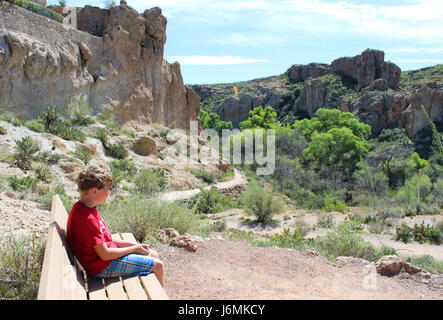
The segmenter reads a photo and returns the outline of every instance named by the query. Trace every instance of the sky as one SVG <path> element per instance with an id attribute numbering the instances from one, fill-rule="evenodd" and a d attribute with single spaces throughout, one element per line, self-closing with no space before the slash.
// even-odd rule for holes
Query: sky
<path id="1" fill-rule="evenodd" d="M 340 1 L 320 0 L 284 0 L 280 1 L 262 0 L 254 1 L 212 0 L 126 0 L 129 5 L 141 13 L 146 9 L 159 6 L 167 20 L 166 41 L 164 58 L 169 62 L 179 61 L 185 84 L 209 84 L 238 82 L 282 74 L 294 64 L 307 64 L 313 62 L 330 64 L 334 60 L 341 57 L 353 57 L 368 48 L 385 51 L 385 60 L 393 62 L 399 66 L 402 71 L 418 69 L 443 63 L 443 0 L 344 0 Z M 79 7 L 89 5 L 104 7 L 105 0 L 66 0 L 67 4 Z M 47 0 L 48 5 L 58 4 L 58 0 Z"/>

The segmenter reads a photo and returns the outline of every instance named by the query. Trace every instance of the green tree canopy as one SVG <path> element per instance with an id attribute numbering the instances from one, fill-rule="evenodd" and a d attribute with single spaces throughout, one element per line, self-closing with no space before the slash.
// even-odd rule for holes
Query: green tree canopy
<path id="1" fill-rule="evenodd" d="M 297 129 L 304 135 L 308 142 L 308 146 L 302 153 L 304 158 L 314 162 L 319 165 L 328 165 L 337 166 L 343 170 L 349 169 L 353 170 L 357 162 L 361 160 L 363 155 L 369 151 L 370 146 L 366 138 L 370 133 L 371 129 L 370 126 L 360 122 L 350 113 L 340 111 L 336 109 L 319 109 L 312 119 L 305 119 L 294 122 L 294 128 Z"/>

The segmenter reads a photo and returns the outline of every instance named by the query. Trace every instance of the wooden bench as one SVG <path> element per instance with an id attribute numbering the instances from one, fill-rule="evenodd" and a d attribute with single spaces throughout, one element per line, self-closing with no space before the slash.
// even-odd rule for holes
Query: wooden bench
<path id="1" fill-rule="evenodd" d="M 68 215 L 65 208 L 58 195 L 54 195 L 52 201 L 52 209 L 51 207 L 52 221 L 48 233 L 37 299 L 40 300 L 149 300 L 164 300 L 168 299 L 167 295 L 156 277 L 153 273 L 146 276 L 121 277 L 108 279 L 98 279 L 89 277 L 79 262 L 71 253 L 67 245 L 66 236 L 66 227 Z M 114 237 L 136 242 L 134 237 L 131 233 L 113 234 Z"/>

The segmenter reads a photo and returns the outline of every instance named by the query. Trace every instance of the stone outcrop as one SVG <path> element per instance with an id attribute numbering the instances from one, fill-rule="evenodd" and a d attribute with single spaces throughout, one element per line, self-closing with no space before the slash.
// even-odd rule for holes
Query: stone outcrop
<path id="1" fill-rule="evenodd" d="M 219 115 L 221 120 L 226 121 L 231 121 L 234 127 L 238 128 L 240 122 L 245 120 L 249 117 L 249 112 L 255 108 L 263 104 L 263 99 L 260 99 L 260 97 L 248 94 L 241 93 L 235 96 L 228 97 L 217 110 L 217 114 Z"/>
<path id="2" fill-rule="evenodd" d="M 201 98 L 190 88 L 184 85 L 178 62 L 171 64 L 164 60 L 163 53 L 166 40 L 166 19 L 159 8 L 149 9 L 140 14 L 134 9 L 126 5 L 117 6 L 108 10 L 87 6 L 79 11 L 79 26 L 89 33 L 82 32 L 8 3 L 0 3 L 0 108 L 9 111 L 31 117 L 37 116 L 49 105 L 55 105 L 62 110 L 75 100 L 84 99 L 95 112 L 103 105 L 110 105 L 117 121 L 135 120 L 145 123 L 157 122 L 166 125 L 175 123 L 178 128 L 189 129 L 190 121 L 198 119 Z"/>
<path id="3" fill-rule="evenodd" d="M 316 78 L 324 75 L 330 72 L 330 68 L 327 64 L 311 63 L 307 65 L 296 64 L 292 66 L 287 70 L 285 74 L 288 75 L 289 80 L 293 82 L 297 82 L 304 81 L 309 78 Z"/>
<path id="4" fill-rule="evenodd" d="M 407 109 L 402 112 L 400 120 L 400 126 L 405 129 L 408 136 L 413 137 L 421 130 L 429 126 L 429 124 L 420 106 L 423 105 L 427 113 L 434 123 L 440 126 L 443 126 L 443 89 L 438 87 L 435 82 L 429 82 L 415 92 L 410 95 L 408 100 Z"/>
<path id="5" fill-rule="evenodd" d="M 331 71 L 340 74 L 347 76 L 358 82 L 359 86 L 362 88 L 366 87 L 372 83 L 373 81 L 381 78 L 386 80 L 389 88 L 396 89 L 400 80 L 401 69 L 393 63 L 384 61 L 384 51 L 367 49 L 361 54 L 351 58 L 347 57 L 344 57 L 334 60 L 331 65 Z"/>
<path id="6" fill-rule="evenodd" d="M 190 251 L 195 252 L 198 248 L 193 241 L 189 235 L 180 235 L 175 229 L 171 228 L 164 228 L 166 229 L 161 229 L 159 232 L 159 240 L 164 243 L 167 243 L 173 246 L 182 247 L 183 247 Z"/>
<path id="7" fill-rule="evenodd" d="M 403 272 L 410 274 L 420 274 L 428 278 L 432 277 L 428 272 L 420 268 L 414 266 L 406 262 L 399 257 L 390 255 L 391 256 L 384 256 L 379 259 L 375 265 L 377 271 L 380 275 L 385 276 L 394 276 L 399 274 Z"/>

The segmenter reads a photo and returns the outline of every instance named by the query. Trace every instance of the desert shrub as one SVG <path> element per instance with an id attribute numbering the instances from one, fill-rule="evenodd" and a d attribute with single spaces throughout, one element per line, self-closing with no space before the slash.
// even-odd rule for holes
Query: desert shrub
<path id="1" fill-rule="evenodd" d="M 190 172 L 196 177 L 203 180 L 205 182 L 209 184 L 211 184 L 215 183 L 215 176 L 210 172 L 209 172 L 202 170 L 194 170 Z"/>
<path id="2" fill-rule="evenodd" d="M 92 110 L 84 99 L 80 99 L 82 100 L 74 101 L 67 106 L 67 111 L 69 118 L 70 116 L 69 123 L 72 125 L 82 126 L 86 126 L 95 122 L 94 118 L 92 115 Z"/>
<path id="3" fill-rule="evenodd" d="M 406 180 L 405 185 L 401 188 L 398 191 L 396 198 L 398 202 L 406 204 L 415 204 L 419 201 L 417 192 L 419 179 L 419 175 L 415 175 L 410 179 Z M 432 203 L 433 199 L 432 189 L 433 185 L 430 179 L 427 175 L 422 175 L 420 183 L 420 201 L 427 203 Z"/>
<path id="4" fill-rule="evenodd" d="M 407 258 L 407 262 L 412 264 L 413 265 L 423 269 L 433 274 L 443 274 L 443 261 L 437 261 L 436 259 L 429 255 L 423 255 L 425 256 L 417 257 L 409 257 Z"/>
<path id="5" fill-rule="evenodd" d="M 423 221 L 422 224 L 418 225 L 419 224 L 414 224 L 414 226 L 412 230 L 412 235 L 415 241 L 422 243 L 428 242 L 428 243 L 440 245 L 443 239 L 442 234 L 439 228 L 432 227 L 428 225 L 425 226 Z"/>
<path id="6" fill-rule="evenodd" d="M 226 221 L 222 220 L 223 221 L 219 220 L 211 224 L 211 230 L 212 230 L 216 232 L 221 232 L 226 230 L 227 225 Z"/>
<path id="7" fill-rule="evenodd" d="M 165 228 L 173 228 L 181 234 L 188 232 L 194 232 L 198 229 L 199 221 L 197 216 L 190 214 L 186 206 L 171 202 L 164 202 L 148 199 L 139 194 L 121 199 L 117 199 L 104 205 L 99 209 L 101 215 L 109 228 L 111 233 L 124 232 L 129 232 L 133 233 L 138 242 L 143 242 L 149 239 L 157 238 L 159 230 Z"/>
<path id="8" fill-rule="evenodd" d="M 96 138 L 101 141 L 102 144 L 106 155 L 117 159 L 125 159 L 129 154 L 128 152 L 122 144 L 114 144 L 108 141 L 107 134 L 106 130 L 103 128 L 99 128 L 96 132 Z"/>
<path id="9" fill-rule="evenodd" d="M 274 215 L 282 212 L 284 208 L 284 205 L 282 201 L 276 197 L 273 191 L 262 187 L 256 183 L 251 183 L 246 189 L 242 197 L 242 202 L 245 206 L 246 212 L 253 214 L 256 216 L 258 222 L 268 223 L 271 222 Z"/>
<path id="10" fill-rule="evenodd" d="M 127 179 L 132 179 L 135 175 L 137 171 L 137 169 L 131 159 L 115 159 L 117 160 L 113 160 L 109 163 L 111 172 L 115 183 L 116 184 L 120 183 L 123 179 L 129 180 Z"/>
<path id="11" fill-rule="evenodd" d="M 333 216 L 327 215 L 326 216 L 322 216 L 318 218 L 317 226 L 323 228 L 332 228 L 334 225 L 334 220 Z"/>
<path id="12" fill-rule="evenodd" d="M 349 211 L 346 204 L 342 201 L 337 199 L 334 199 L 328 196 L 326 196 L 324 200 L 324 207 L 322 207 L 322 210 L 329 212 L 334 211 L 336 211 L 344 213 Z"/>
<path id="13" fill-rule="evenodd" d="M 135 178 L 134 182 L 136 186 L 136 192 L 146 194 L 153 194 L 161 192 L 166 188 L 167 184 L 164 173 L 163 169 L 157 168 L 159 169 L 141 169 Z"/>
<path id="14" fill-rule="evenodd" d="M 80 159 L 85 165 L 89 165 L 88 164 L 92 158 L 91 154 L 90 153 L 87 148 L 81 146 L 77 146 L 75 151 L 73 154 L 76 158 Z"/>
<path id="15" fill-rule="evenodd" d="M 34 188 L 38 181 L 38 179 L 37 178 L 33 178 L 29 176 L 24 176 L 26 177 L 19 178 L 16 175 L 8 177 L 8 184 L 13 190 L 18 191 L 23 191 L 30 188 Z"/>
<path id="16" fill-rule="evenodd" d="M 228 197 L 223 195 L 218 189 L 213 187 L 209 190 L 204 190 L 202 189 L 200 193 L 190 199 L 188 207 L 192 209 L 192 213 L 193 212 L 197 214 L 207 214 L 220 212 L 231 208 L 235 206 L 235 201 Z"/>
<path id="17" fill-rule="evenodd" d="M 67 195 L 65 190 L 64 190 L 63 186 L 57 185 L 53 190 L 49 192 L 45 192 L 45 193 L 41 195 L 38 201 L 42 205 L 44 209 L 49 210 L 51 209 L 53 195 L 57 194 L 62 202 L 68 213 L 74 205 L 74 201 Z"/>
<path id="18" fill-rule="evenodd" d="M 290 248 L 300 250 L 304 249 L 308 247 L 308 242 L 312 241 L 308 239 L 305 239 L 298 229 L 291 232 L 288 228 L 285 228 L 282 233 L 278 233 L 272 234 L 268 241 L 261 244 L 267 246 L 275 246 L 285 248 Z"/>
<path id="19" fill-rule="evenodd" d="M 339 229 L 339 232 L 330 232 L 325 237 L 316 237 L 314 248 L 321 254 L 330 260 L 334 260 L 337 256 L 347 256 L 365 259 L 368 261 L 376 261 L 384 255 L 390 255 L 395 254 L 395 250 L 388 247 L 377 248 L 373 244 L 364 241 L 363 237 L 353 234 L 345 229 Z"/>
<path id="20" fill-rule="evenodd" d="M 60 118 L 59 110 L 54 106 L 50 106 L 45 109 L 39 117 L 41 118 L 45 128 L 46 132 L 56 135 L 63 139 L 84 142 L 86 139 L 84 132 L 76 128 L 72 127 L 70 123 Z"/>
<path id="21" fill-rule="evenodd" d="M 15 146 L 16 152 L 14 157 L 17 162 L 17 166 L 25 170 L 31 169 L 31 161 L 35 159 L 35 155 L 40 149 L 40 143 L 36 140 L 35 140 L 28 136 L 27 136 L 19 140 L 15 140 Z"/>
<path id="22" fill-rule="evenodd" d="M 45 132 L 45 126 L 41 118 L 37 118 L 39 119 L 32 119 L 25 122 L 24 125 L 29 129 L 33 131 L 41 133 Z"/>
<path id="23" fill-rule="evenodd" d="M 50 181 L 51 183 L 52 178 L 50 173 L 51 169 L 47 166 L 43 164 L 40 164 L 34 169 L 36 176 L 37 179 L 43 182 L 49 183 Z"/>
<path id="24" fill-rule="evenodd" d="M 0 135 L 6 135 L 7 134 L 7 130 L 2 126 L 0 126 Z"/>
<path id="25" fill-rule="evenodd" d="M 44 241 L 34 236 L 10 236 L 1 244 L 0 257 L 0 291 L 0 300 L 6 299 L 29 300 L 36 299 L 38 291 L 39 281 L 44 253 Z"/>

